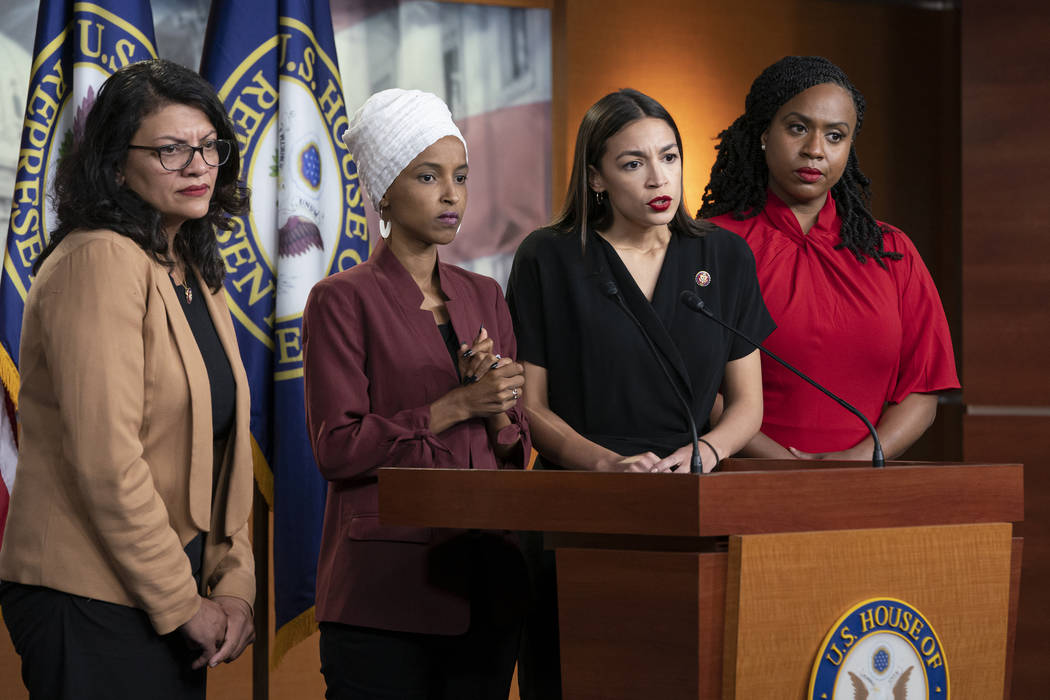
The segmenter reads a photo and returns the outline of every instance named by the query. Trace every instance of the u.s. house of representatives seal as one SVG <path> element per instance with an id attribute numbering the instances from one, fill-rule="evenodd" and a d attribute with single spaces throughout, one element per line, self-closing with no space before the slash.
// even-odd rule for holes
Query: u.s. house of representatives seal
<path id="1" fill-rule="evenodd" d="M 920 612 L 906 602 L 891 598 L 879 598 L 865 601 L 853 607 L 839 619 L 823 641 L 814 663 L 808 697 L 813 700 L 946 700 L 949 696 L 949 681 L 947 661 L 940 641 L 932 625 Z"/>
<path id="2" fill-rule="evenodd" d="M 219 91 L 235 128 L 253 200 L 249 216 L 235 219 L 233 228 L 217 236 L 227 272 L 226 291 L 231 312 L 243 330 L 242 344 L 256 340 L 274 353 L 273 375 L 276 382 L 302 378 L 301 324 L 303 307 L 315 281 L 361 262 L 367 254 L 366 219 L 354 160 L 340 137 L 348 125 L 337 67 L 307 25 L 295 18 L 280 17 L 279 32 L 254 49 L 229 76 Z"/>

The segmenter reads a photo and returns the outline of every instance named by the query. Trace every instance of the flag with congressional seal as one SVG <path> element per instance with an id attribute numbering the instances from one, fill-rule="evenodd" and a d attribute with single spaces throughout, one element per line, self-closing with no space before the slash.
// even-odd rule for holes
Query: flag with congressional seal
<path id="1" fill-rule="evenodd" d="M 236 220 L 232 231 L 220 233 L 220 250 L 226 265 L 226 293 L 252 390 L 252 428 L 257 483 L 274 510 L 274 598 L 276 634 L 270 663 L 276 664 L 287 650 L 317 629 L 314 614 L 315 583 L 326 488 L 313 459 L 305 424 L 301 334 L 303 308 L 312 285 L 322 278 L 363 261 L 368 253 L 365 212 L 354 160 L 339 137 L 349 126 L 335 51 L 330 8 L 327 0 L 213 0 L 200 72 L 217 88 L 237 132 L 246 181 L 252 192 L 251 214 Z"/>
<path id="2" fill-rule="evenodd" d="M 17 431 L 11 419 L 17 409 L 19 386 L 19 343 L 25 300 L 32 281 L 32 265 L 48 241 L 56 219 L 48 196 L 55 166 L 81 135 L 85 118 L 103 81 L 117 69 L 134 62 L 156 57 L 153 20 L 149 0 L 98 0 L 94 2 L 71 2 L 67 0 L 43 0 L 39 7 L 28 94 L 17 160 L 12 208 L 0 276 L 0 377 L 3 381 L 5 410 L 0 418 L 0 541 L 15 476 L 17 453 L 14 443 Z"/>

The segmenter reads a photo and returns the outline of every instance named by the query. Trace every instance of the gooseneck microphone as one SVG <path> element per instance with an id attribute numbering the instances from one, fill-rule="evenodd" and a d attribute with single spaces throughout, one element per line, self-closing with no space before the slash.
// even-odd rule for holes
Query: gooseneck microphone
<path id="1" fill-rule="evenodd" d="M 764 353 L 822 392 L 859 418 L 867 428 L 873 439 L 874 445 L 872 461 L 872 466 L 880 468 L 886 466 L 882 446 L 874 426 L 861 412 L 849 403 L 806 375 L 786 361 L 781 358 L 737 329 L 722 321 L 706 306 L 701 298 L 694 292 L 688 289 L 682 291 L 679 297 L 681 302 L 692 311 L 702 314 Z"/>
<path id="2" fill-rule="evenodd" d="M 610 298 L 615 300 L 621 308 L 632 320 L 640 332 L 682 406 L 689 423 L 692 441 L 692 453 L 690 467 L 690 474 L 703 474 L 702 463 L 699 451 L 699 445 L 697 427 L 688 403 L 682 394 L 652 339 L 639 320 L 627 305 L 614 281 L 607 278 L 600 281 L 600 285 L 604 294 Z M 677 467 L 672 467 L 670 471 L 674 471 Z"/>

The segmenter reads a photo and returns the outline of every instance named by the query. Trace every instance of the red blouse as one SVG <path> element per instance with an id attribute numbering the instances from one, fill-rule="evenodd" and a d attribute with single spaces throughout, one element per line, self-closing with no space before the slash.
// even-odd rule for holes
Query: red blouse
<path id="1" fill-rule="evenodd" d="M 812 229 L 805 235 L 791 209 L 770 191 L 765 209 L 759 215 L 740 222 L 727 215 L 714 216 L 711 221 L 742 236 L 754 252 L 762 295 L 777 326 L 764 345 L 857 407 L 877 426 L 885 403 L 898 403 L 912 392 L 926 393 L 959 387 L 948 326 L 936 288 L 915 247 L 905 234 L 890 226 L 884 236 L 884 249 L 903 254 L 901 260 L 885 260 L 885 270 L 870 258 L 861 265 L 850 250 L 834 248 L 840 241 L 841 221 L 830 193 Z M 855 416 L 778 364 L 763 355 L 764 417 L 761 431 L 783 446 L 816 453 L 848 449 L 864 439 L 868 432 Z"/>

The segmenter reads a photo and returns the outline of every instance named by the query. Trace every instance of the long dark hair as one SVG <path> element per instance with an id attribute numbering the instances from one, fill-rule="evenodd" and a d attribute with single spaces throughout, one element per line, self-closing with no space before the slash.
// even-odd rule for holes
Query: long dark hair
<path id="1" fill-rule="evenodd" d="M 172 266 L 172 252 L 197 269 L 213 292 L 220 290 L 225 272 L 214 230 L 232 228 L 230 217 L 248 212 L 248 190 L 239 182 L 240 156 L 233 127 L 213 87 L 197 73 L 168 60 L 158 59 L 134 63 L 115 72 L 103 83 L 85 122 L 82 137 L 57 166 L 53 195 L 58 221 L 50 240 L 33 265 L 34 273 L 60 242 L 74 230 L 106 228 L 131 239 L 157 261 Z M 207 216 L 184 223 L 175 239 L 173 251 L 169 251 L 160 213 L 117 179 L 127 158 L 129 144 L 144 118 L 168 104 L 183 104 L 202 110 L 216 130 L 217 137 L 234 143 L 229 160 L 219 168 Z"/>
<path id="2" fill-rule="evenodd" d="M 608 228 L 613 222 L 614 213 L 607 197 L 599 201 L 589 185 L 588 166 L 598 169 L 609 139 L 629 124 L 647 117 L 660 119 L 667 123 L 673 131 L 678 149 L 684 160 L 681 137 L 673 118 L 659 102 L 636 90 L 626 88 L 606 95 L 593 105 L 585 114 L 578 130 L 568 191 L 562 209 L 550 225 L 566 233 L 576 232 L 580 235 L 581 246 L 585 246 L 589 229 L 600 230 Z M 708 223 L 695 221 L 685 209 L 683 196 L 669 226 L 672 232 L 699 237 L 713 228 Z"/>
<path id="3" fill-rule="evenodd" d="M 761 144 L 761 136 L 767 129 L 779 108 L 800 93 L 814 86 L 829 83 L 838 85 L 851 95 L 857 116 L 856 131 L 843 175 L 831 189 L 841 221 L 841 241 L 836 247 L 849 249 L 861 263 L 869 256 L 884 268 L 883 259 L 899 259 L 902 255 L 883 250 L 883 230 L 870 211 L 870 179 L 860 170 L 854 144 L 862 126 L 866 104 L 863 96 L 839 67 L 823 57 L 788 56 L 769 66 L 755 79 L 745 100 L 745 112 L 728 128 L 719 134 L 720 143 L 716 146 L 717 155 L 698 215 L 705 218 L 728 213 L 740 221 L 757 215 L 765 208 L 769 174 Z"/>

